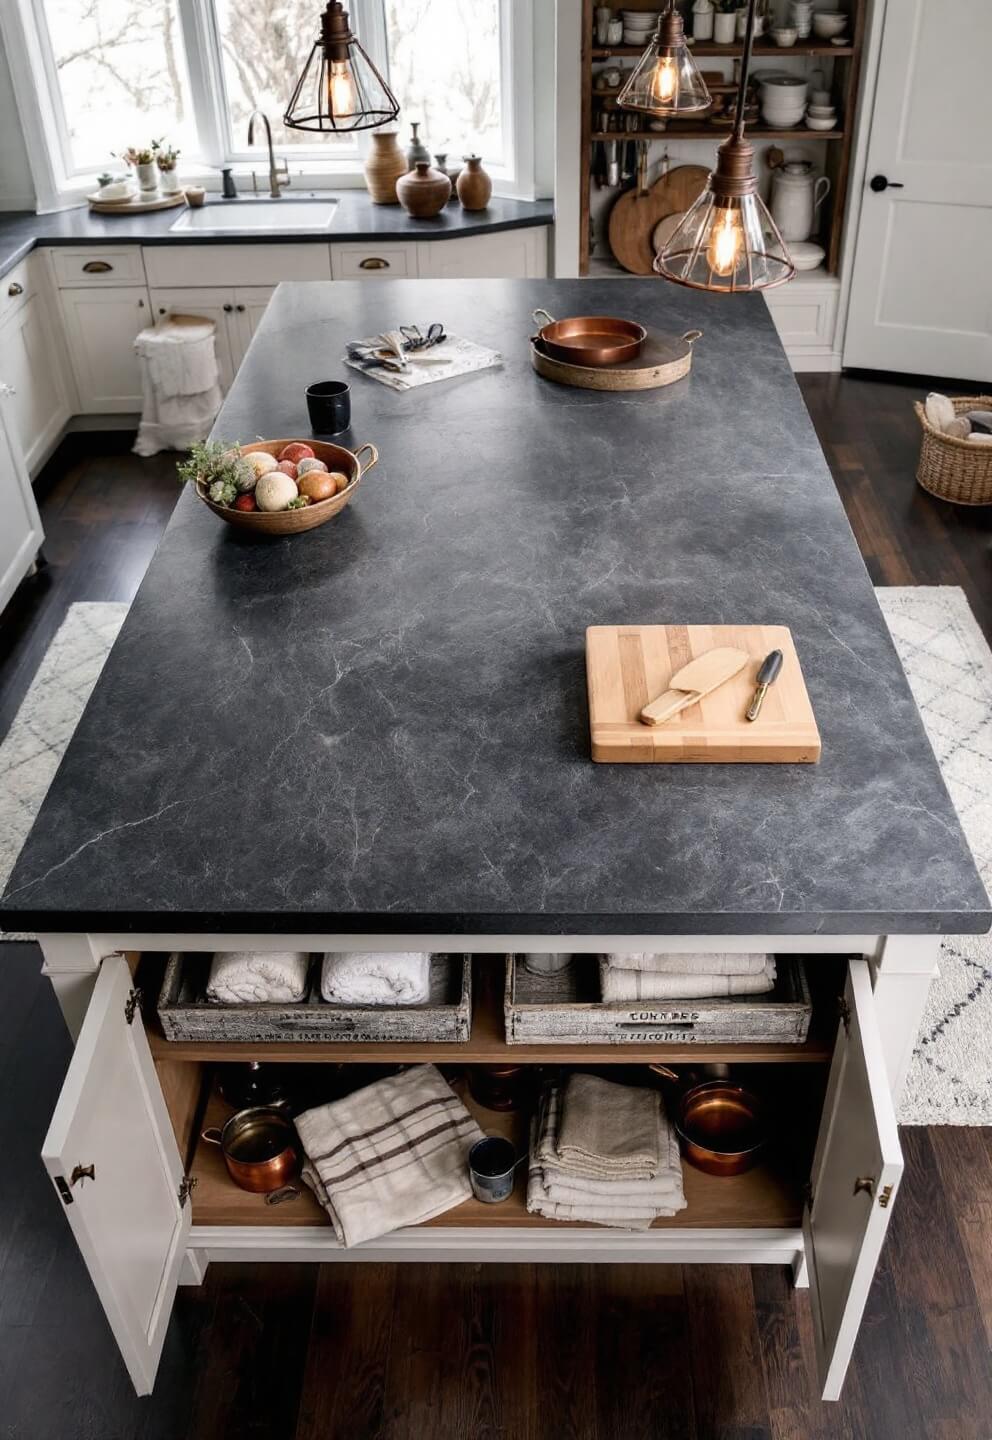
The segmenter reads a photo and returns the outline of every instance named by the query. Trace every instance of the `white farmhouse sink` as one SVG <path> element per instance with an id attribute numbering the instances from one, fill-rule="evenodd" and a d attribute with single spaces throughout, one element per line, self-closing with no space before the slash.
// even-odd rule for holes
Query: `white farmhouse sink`
<path id="1" fill-rule="evenodd" d="M 187 208 L 170 227 L 170 232 L 228 234 L 269 232 L 288 233 L 326 230 L 331 226 L 338 202 L 334 200 L 314 200 L 258 199 L 246 198 L 207 204 L 201 208 Z"/>

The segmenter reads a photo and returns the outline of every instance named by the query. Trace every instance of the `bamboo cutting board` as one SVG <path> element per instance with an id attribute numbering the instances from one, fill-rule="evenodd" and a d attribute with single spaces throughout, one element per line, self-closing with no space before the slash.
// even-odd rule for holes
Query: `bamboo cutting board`
<path id="1" fill-rule="evenodd" d="M 811 763 L 820 759 L 821 741 L 790 630 L 783 626 L 630 626 L 590 626 L 586 632 L 586 660 L 593 761 L 618 763 Z M 667 690 L 670 677 L 684 665 L 717 646 L 746 650 L 749 662 L 727 682 L 665 723 L 649 727 L 638 719 L 642 708 Z M 766 655 L 775 648 L 783 652 L 783 665 L 778 680 L 769 689 L 758 721 L 748 723 L 744 714 L 754 692 L 756 674 Z"/>

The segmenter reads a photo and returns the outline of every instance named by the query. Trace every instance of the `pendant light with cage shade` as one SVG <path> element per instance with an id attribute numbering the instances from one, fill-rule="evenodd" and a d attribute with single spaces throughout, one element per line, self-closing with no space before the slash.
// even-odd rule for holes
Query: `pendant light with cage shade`
<path id="1" fill-rule="evenodd" d="M 286 128 L 342 134 L 373 128 L 396 120 L 399 114 L 399 104 L 381 75 L 351 30 L 348 15 L 340 0 L 331 0 L 321 18 L 321 28 L 283 117 Z"/>
<path id="2" fill-rule="evenodd" d="M 687 44 L 681 15 L 675 7 L 674 0 L 669 0 L 669 7 L 661 17 L 655 34 L 640 60 L 621 89 L 616 102 L 619 107 L 665 117 L 678 117 L 692 114 L 709 108 L 712 100 Z"/>
<path id="3" fill-rule="evenodd" d="M 655 271 L 675 283 L 716 293 L 739 293 L 772 288 L 789 280 L 797 273 L 782 237 L 758 191 L 753 148 L 745 139 L 743 114 L 753 40 L 756 0 L 750 0 L 733 134 L 719 146 L 716 169 L 708 177 L 706 188 L 686 214 L 654 262 Z"/>

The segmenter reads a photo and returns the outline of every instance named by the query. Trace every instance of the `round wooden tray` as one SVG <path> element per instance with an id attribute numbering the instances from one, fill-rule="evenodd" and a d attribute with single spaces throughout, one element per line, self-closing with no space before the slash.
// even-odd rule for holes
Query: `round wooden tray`
<path id="1" fill-rule="evenodd" d="M 140 193 L 124 201 L 100 200 L 96 194 L 88 195 L 87 198 L 91 211 L 102 214 L 110 214 L 131 215 L 166 209 L 186 204 L 185 192 L 181 190 L 175 194 L 159 195 L 153 199 L 142 199 Z"/>
<path id="2" fill-rule="evenodd" d="M 530 340 L 532 366 L 539 375 L 554 382 L 580 388 L 614 392 L 657 388 L 671 384 L 686 375 L 691 368 L 692 346 L 703 332 L 692 329 L 678 338 L 650 328 L 637 361 L 622 365 L 591 367 L 558 360 L 548 355 L 540 338 L 533 335 Z"/>

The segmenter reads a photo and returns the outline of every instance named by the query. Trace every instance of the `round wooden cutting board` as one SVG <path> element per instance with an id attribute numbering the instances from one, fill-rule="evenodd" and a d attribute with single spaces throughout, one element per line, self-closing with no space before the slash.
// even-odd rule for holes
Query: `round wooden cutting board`
<path id="1" fill-rule="evenodd" d="M 693 342 L 701 336 L 701 331 L 691 330 L 680 337 L 649 329 L 639 357 L 633 361 L 622 364 L 596 367 L 579 365 L 559 360 L 546 354 L 540 337 L 531 337 L 531 356 L 533 369 L 544 378 L 562 384 L 580 388 L 614 392 L 657 388 L 673 383 L 688 373 L 691 367 Z"/>
<path id="2" fill-rule="evenodd" d="M 635 187 L 621 195 L 614 205 L 609 218 L 609 243 L 614 256 L 625 269 L 637 275 L 651 275 L 653 258 L 652 235 L 657 224 L 669 215 L 688 210 L 705 187 L 710 172 L 707 168 L 696 165 L 674 167 L 645 193 Z"/>

